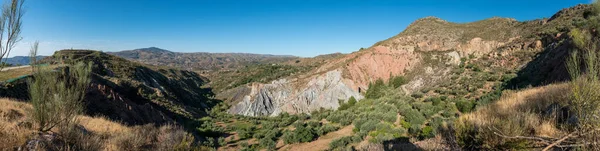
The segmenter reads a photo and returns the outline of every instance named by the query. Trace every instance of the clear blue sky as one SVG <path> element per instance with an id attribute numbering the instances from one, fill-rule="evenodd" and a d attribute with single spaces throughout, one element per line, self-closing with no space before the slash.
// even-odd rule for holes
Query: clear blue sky
<path id="1" fill-rule="evenodd" d="M 119 51 L 153 46 L 180 52 L 237 52 L 294 55 L 307 57 L 336 52 L 349 53 L 395 35 L 405 29 L 407 25 L 419 18 L 430 16 L 436 16 L 452 22 L 469 22 L 496 16 L 514 18 L 521 21 L 549 17 L 561 9 L 581 3 L 589 3 L 591 0 L 490 0 L 484 1 L 460 0 L 305 0 L 143 0 L 27 0 L 27 12 L 24 17 L 23 40 L 11 55 L 26 55 L 30 44 L 36 40 L 40 41 L 41 54 L 49 55 L 57 49 L 82 48 L 109 51 Z"/>

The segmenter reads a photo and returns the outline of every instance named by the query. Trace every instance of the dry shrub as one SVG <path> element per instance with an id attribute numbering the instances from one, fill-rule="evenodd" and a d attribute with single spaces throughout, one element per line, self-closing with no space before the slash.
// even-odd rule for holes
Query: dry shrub
<path id="1" fill-rule="evenodd" d="M 98 117 L 78 116 L 79 124 L 68 127 L 57 128 L 53 129 L 57 134 L 54 142 L 42 142 L 35 148 L 39 149 L 60 150 L 83 150 L 87 151 L 102 150 L 157 150 L 161 151 L 184 150 L 210 150 L 210 148 L 203 148 L 200 146 L 196 146 L 194 136 L 184 131 L 180 126 L 170 125 L 166 125 L 158 127 L 151 125 L 146 125 L 129 127 L 110 120 L 104 117 Z M 5 149 L 12 150 L 22 146 L 29 140 L 35 138 L 42 138 L 36 132 L 29 119 L 27 110 L 31 110 L 32 106 L 26 103 L 14 101 L 6 99 L 0 99 L 0 150 Z"/>
<path id="2" fill-rule="evenodd" d="M 14 149 L 25 143 L 34 133 L 31 129 L 31 123 L 25 119 L 26 110 L 31 109 L 31 105 L 24 103 L 13 101 L 6 99 L 0 99 L 0 149 Z"/>
<path id="3" fill-rule="evenodd" d="M 530 89 L 518 92 L 505 92 L 500 100 L 478 110 L 460 117 L 455 123 L 456 135 L 457 142 L 464 148 L 471 149 L 505 149 L 524 148 L 532 143 L 525 139 L 513 139 L 507 137 L 519 136 L 561 137 L 566 133 L 561 130 L 557 121 L 557 108 L 564 106 L 569 102 L 569 96 L 567 92 L 569 91 L 569 85 L 565 84 L 559 84 L 557 85 L 550 85 L 542 87 Z"/>
<path id="4" fill-rule="evenodd" d="M 194 137 L 188 133 L 178 126 L 168 124 L 160 127 L 157 127 L 151 124 L 145 125 L 132 127 L 128 133 L 122 133 L 118 135 L 112 140 L 117 150 L 158 150 L 162 151 L 181 150 L 206 150 L 209 148 L 203 148 L 194 144 Z"/>
<path id="5" fill-rule="evenodd" d="M 157 137 L 157 149 L 160 150 L 189 150 L 193 149 L 193 147 L 194 137 L 186 132 L 180 127 L 172 125 L 164 125 L 166 126 L 162 126 L 159 130 L 159 134 Z"/>

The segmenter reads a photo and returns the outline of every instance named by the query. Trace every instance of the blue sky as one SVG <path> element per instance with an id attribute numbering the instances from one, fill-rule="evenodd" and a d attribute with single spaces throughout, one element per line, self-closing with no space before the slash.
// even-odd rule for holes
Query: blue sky
<path id="1" fill-rule="evenodd" d="M 561 9 L 581 3 L 589 3 L 591 0 L 499 0 L 476 1 L 470 0 L 405 0 L 241 0 L 89 0 L 26 0 L 27 12 L 24 17 L 23 40 L 10 56 L 27 55 L 28 48 L 33 41 L 39 40 L 41 54 L 48 55 L 59 49 L 80 48 L 108 51 L 117 51 L 148 47 L 157 47 L 180 52 L 239 52 L 269 54 L 294 55 L 306 57 L 337 52 L 347 53 L 355 51 L 362 47 L 368 47 L 376 42 L 393 36 L 405 29 L 407 25 L 419 18 L 430 16 L 436 16 L 452 22 L 469 22 L 492 17 L 510 17 L 521 21 L 549 17 Z"/>

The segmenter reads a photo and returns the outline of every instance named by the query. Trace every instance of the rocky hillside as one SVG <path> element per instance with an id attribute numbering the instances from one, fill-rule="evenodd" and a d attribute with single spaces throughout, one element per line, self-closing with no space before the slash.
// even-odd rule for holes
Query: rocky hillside
<path id="1" fill-rule="evenodd" d="M 85 110 L 87 115 L 96 116 L 100 115 L 119 122 L 130 125 L 153 124 L 171 123 L 176 122 L 194 129 L 193 120 L 207 115 L 207 111 L 218 102 L 215 100 L 211 99 L 214 95 L 211 90 L 203 87 L 207 82 L 207 79 L 194 72 L 162 67 L 144 65 L 115 56 L 98 51 L 84 50 L 64 50 L 56 51 L 54 55 L 44 59 L 43 62 L 56 66 L 60 69 L 61 64 L 69 64 L 75 62 L 93 62 L 93 70 L 92 83 L 86 95 L 85 102 L 86 106 Z M 2 90 L 22 90 L 27 91 L 26 79 L 22 79 L 8 84 L 2 87 L 10 87 Z M 16 99 L 27 100 L 27 95 L 19 95 Z M 12 91 L 6 94 L 13 94 L 16 92 Z M 18 94 L 28 94 L 19 91 Z M 5 97 L 14 97 L 12 96 L 2 96 Z"/>
<path id="2" fill-rule="evenodd" d="M 116 52 L 110 52 L 110 54 L 152 65 L 167 66 L 177 67 L 189 70 L 224 70 L 246 65 L 260 63 L 278 63 L 296 59 L 299 57 L 291 56 L 265 55 L 258 54 L 238 53 L 207 53 L 203 52 L 191 53 L 184 53 L 174 52 L 154 47 L 146 48 Z"/>
<path id="3" fill-rule="evenodd" d="M 463 73 L 465 65 L 472 72 L 480 72 L 495 75 L 508 75 L 519 70 L 523 67 L 532 68 L 528 63 L 544 50 L 555 49 L 564 38 L 561 34 L 572 28 L 575 23 L 585 18 L 585 11 L 589 6 L 580 5 L 560 11 L 549 19 L 542 19 L 522 22 L 506 18 L 494 18 L 468 23 L 454 23 L 433 17 L 429 17 L 417 20 L 399 34 L 386 40 L 377 43 L 366 49 L 334 59 L 308 72 L 273 81 L 269 83 L 255 83 L 233 89 L 229 93 L 228 101 L 233 103 L 229 113 L 254 116 L 277 115 L 283 112 L 296 113 L 305 113 L 322 108 L 339 108 L 339 100 L 346 100 L 351 97 L 362 98 L 362 93 L 369 88 L 369 84 L 378 79 L 386 80 L 393 76 L 405 76 L 410 82 L 403 86 L 403 91 L 410 94 L 418 92 L 427 94 L 438 93 L 422 90 L 444 83 L 450 83 L 457 88 L 470 89 L 473 75 Z M 495 83 L 483 81 L 474 87 L 472 92 L 457 92 L 453 95 L 476 99 L 493 90 Z M 561 67 L 544 65 L 542 70 L 551 70 Z M 533 71 L 527 69 L 517 74 L 523 75 L 522 72 Z M 448 88 L 437 87 L 442 92 Z M 480 67 L 486 67 L 483 71 Z"/>

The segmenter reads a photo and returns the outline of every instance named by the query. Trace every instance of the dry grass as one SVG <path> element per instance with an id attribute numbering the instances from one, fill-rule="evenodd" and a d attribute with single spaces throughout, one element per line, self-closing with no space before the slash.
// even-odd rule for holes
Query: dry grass
<path id="1" fill-rule="evenodd" d="M 500 100 L 485 107 L 480 108 L 475 112 L 463 115 L 457 120 L 456 124 L 457 138 L 460 145 L 469 148 L 498 148 L 507 147 L 505 148 L 523 147 L 519 145 L 528 144 L 522 140 L 505 138 L 498 135 L 499 134 L 507 136 L 527 136 L 550 137 L 559 137 L 565 134 L 557 122 L 556 111 L 549 113 L 553 108 L 550 106 L 566 106 L 569 100 L 569 84 L 554 84 L 547 86 L 529 89 L 517 92 L 505 92 Z"/>
<path id="2" fill-rule="evenodd" d="M 26 75 L 30 75 L 32 72 L 32 71 L 31 67 L 23 67 L 25 68 L 20 68 L 8 70 L 0 71 L 0 81 L 4 81 L 22 76 Z M 44 69 L 53 69 L 59 66 L 57 65 L 52 65 L 48 66 L 42 67 Z"/>
<path id="3" fill-rule="evenodd" d="M 31 109 L 31 105 L 19 102 L 12 101 L 7 99 L 0 99 L 0 149 L 13 149 L 20 146 L 22 144 L 24 144 L 29 137 L 35 133 L 31 128 L 31 123 L 27 124 L 26 110 Z"/>
<path id="4" fill-rule="evenodd" d="M 62 141 L 73 146 L 56 146 L 52 147 L 62 150 L 105 150 L 109 151 L 116 150 L 207 150 L 207 148 L 198 147 L 193 144 L 195 138 L 178 126 L 168 125 L 157 127 L 153 125 L 133 126 L 129 127 L 102 117 L 79 116 L 79 124 L 84 130 L 77 128 L 66 130 L 52 129 L 63 137 Z M 0 98 L 0 149 L 15 149 L 23 145 L 28 140 L 37 136 L 35 129 L 32 125 L 27 114 L 33 107 L 29 104 Z"/>
<path id="5" fill-rule="evenodd" d="M 19 77 L 20 76 L 31 74 L 31 68 L 27 67 L 25 68 L 21 68 L 4 71 L 0 71 L 0 81 L 5 81 L 10 79 Z"/>

